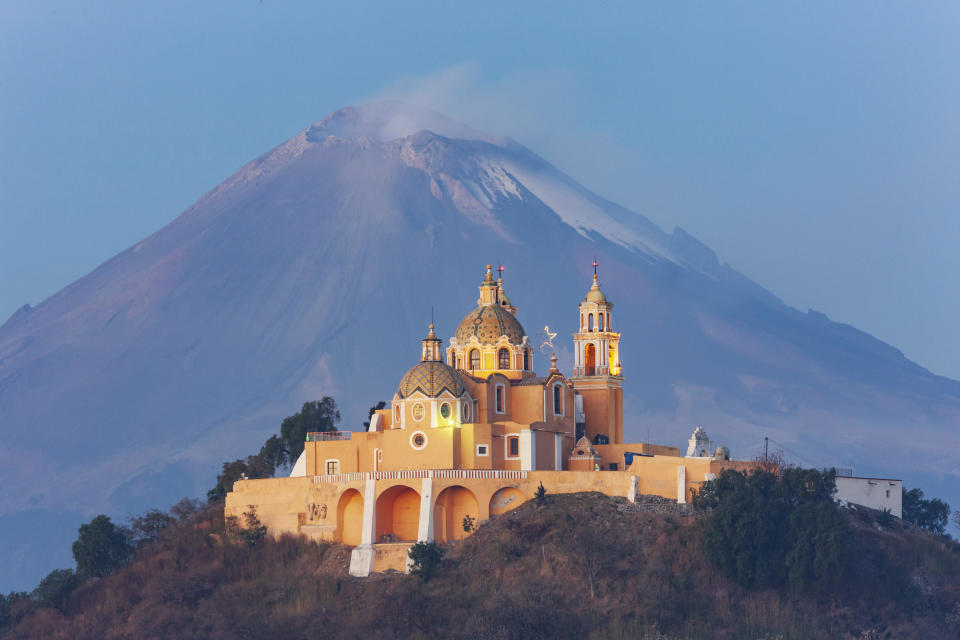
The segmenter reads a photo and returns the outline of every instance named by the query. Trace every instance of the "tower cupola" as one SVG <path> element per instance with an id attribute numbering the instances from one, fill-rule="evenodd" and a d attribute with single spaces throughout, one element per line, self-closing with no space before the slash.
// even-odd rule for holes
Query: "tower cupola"
<path id="1" fill-rule="evenodd" d="M 442 340 L 436 337 L 434 330 L 434 326 L 431 322 L 427 337 L 422 340 L 422 349 L 421 362 L 443 362 L 442 349 Z"/>

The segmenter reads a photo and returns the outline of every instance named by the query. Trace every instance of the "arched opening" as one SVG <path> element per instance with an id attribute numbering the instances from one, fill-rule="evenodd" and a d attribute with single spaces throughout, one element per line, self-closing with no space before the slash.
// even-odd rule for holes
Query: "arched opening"
<path id="1" fill-rule="evenodd" d="M 504 347 L 498 350 L 498 368 L 502 370 L 506 370 L 511 369 L 510 358 L 510 354 L 508 349 Z"/>
<path id="2" fill-rule="evenodd" d="M 470 490 L 460 486 L 454 486 L 444 489 L 437 497 L 434 510 L 434 534 L 437 542 L 444 542 L 461 539 L 470 534 L 464 530 L 464 518 L 469 515 L 475 527 L 479 514 L 478 503 L 476 497 Z"/>
<path id="3" fill-rule="evenodd" d="M 604 314 L 601 312 L 599 315 L 598 327 L 599 331 L 604 331 Z"/>
<path id="4" fill-rule="evenodd" d="M 503 384 L 497 384 L 495 387 L 495 411 L 500 414 L 505 413 L 505 388 Z"/>
<path id="5" fill-rule="evenodd" d="M 496 516 L 501 515 L 510 511 L 518 507 L 526 501 L 527 497 L 515 487 L 504 487 L 495 492 L 491 498 L 489 508 L 490 516 Z"/>
<path id="6" fill-rule="evenodd" d="M 361 539 L 363 512 L 363 499 L 361 493 L 354 489 L 348 489 L 341 494 L 338 502 L 337 511 L 336 539 L 345 545 L 354 546 L 361 544 Z"/>
<path id="7" fill-rule="evenodd" d="M 376 507 L 376 542 L 415 542 L 418 536 L 420 504 L 420 493 L 409 487 L 403 486 L 395 486 L 384 491 L 377 500 Z"/>
<path id="8" fill-rule="evenodd" d="M 480 369 L 480 353 L 478 349 L 472 349 L 469 353 L 469 366 L 470 370 Z"/>
<path id="9" fill-rule="evenodd" d="M 524 350 L 523 357 L 523 369 L 528 372 L 530 369 L 529 354 L 530 356 L 529 350 Z"/>
<path id="10" fill-rule="evenodd" d="M 592 332 L 594 329 L 594 320 L 593 315 L 592 313 L 588 315 L 588 331 Z"/>
<path id="11" fill-rule="evenodd" d="M 585 346 L 584 353 L 584 363 L 585 375 L 595 375 L 596 369 L 596 351 L 595 347 L 591 342 Z"/>
<path id="12" fill-rule="evenodd" d="M 561 385 L 555 384 L 553 387 L 553 411 L 554 415 L 563 415 L 563 401 L 562 390 Z"/>

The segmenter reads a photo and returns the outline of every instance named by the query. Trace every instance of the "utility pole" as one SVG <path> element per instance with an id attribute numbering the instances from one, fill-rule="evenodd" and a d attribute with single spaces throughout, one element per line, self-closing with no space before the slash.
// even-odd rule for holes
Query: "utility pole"
<path id="1" fill-rule="evenodd" d="M 764 441 L 765 439 L 764 452 L 764 462 L 768 462 L 769 461 L 768 452 L 768 448 L 769 438 L 765 436 Z"/>

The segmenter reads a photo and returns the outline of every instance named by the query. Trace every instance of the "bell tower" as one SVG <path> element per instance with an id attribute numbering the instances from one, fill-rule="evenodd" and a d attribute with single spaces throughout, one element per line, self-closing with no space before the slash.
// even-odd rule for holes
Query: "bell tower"
<path id="1" fill-rule="evenodd" d="M 622 369 L 619 356 L 619 333 L 612 331 L 612 302 L 608 301 L 598 283 L 597 264 L 594 260 L 593 283 L 579 307 L 579 329 L 574 335 L 574 369 L 571 381 L 577 394 L 582 397 L 586 437 L 594 444 L 615 444 L 623 442 L 622 381 Z"/>

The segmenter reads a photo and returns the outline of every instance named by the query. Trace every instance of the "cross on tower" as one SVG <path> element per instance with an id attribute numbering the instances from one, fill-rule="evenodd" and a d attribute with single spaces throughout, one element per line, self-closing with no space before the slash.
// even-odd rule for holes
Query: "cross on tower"
<path id="1" fill-rule="evenodd" d="M 592 265 L 594 269 L 594 273 L 596 277 L 597 274 L 597 272 L 598 264 L 596 258 L 594 258 Z"/>

